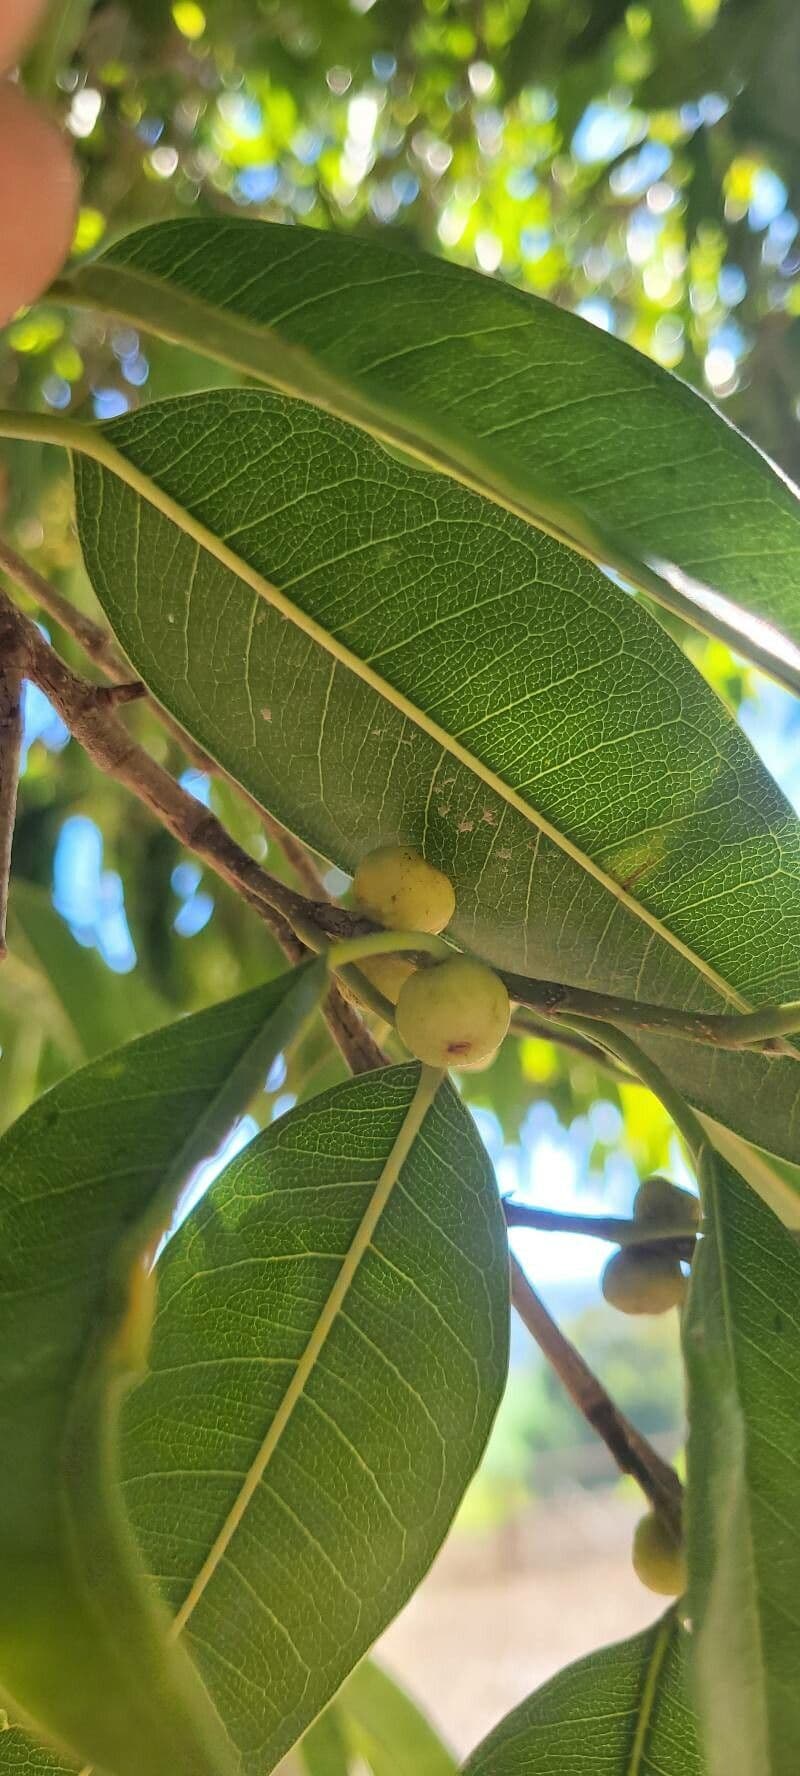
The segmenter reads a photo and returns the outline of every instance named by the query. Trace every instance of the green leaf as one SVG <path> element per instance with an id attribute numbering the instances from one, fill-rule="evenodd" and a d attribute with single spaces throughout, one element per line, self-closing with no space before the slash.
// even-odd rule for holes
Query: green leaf
<path id="1" fill-rule="evenodd" d="M 690 1578 L 688 1604 L 693 1626 L 693 1662 L 710 1776 L 784 1776 L 800 1767 L 800 1620 L 800 1531 L 797 1508 L 800 1438 L 800 1254 L 797 1242 L 719 1154 L 705 1148 L 700 1168 L 704 1207 L 704 1233 L 695 1260 L 683 1338 L 689 1389 L 687 1536 Z"/>
<path id="2" fill-rule="evenodd" d="M 20 1728 L 10 1727 L 0 1733 L 0 1770 L 10 1776 L 76 1776 L 76 1765 L 62 1759 L 60 1754 L 48 1750 L 38 1744 Z"/>
<path id="3" fill-rule="evenodd" d="M 169 1014 L 167 1008 L 136 974 L 122 978 L 108 969 L 97 953 L 79 944 L 54 908 L 45 889 L 34 883 L 15 879 L 10 904 L 10 948 L 38 971 L 50 990 L 57 1018 L 55 1034 L 62 1035 L 75 1060 L 91 1059 L 133 1037 L 151 1030 Z"/>
<path id="4" fill-rule="evenodd" d="M 74 1754 L 123 1776 L 213 1775 L 232 1769 L 230 1746 L 187 1657 L 178 1649 L 167 1650 L 164 1613 L 148 1597 L 116 1485 L 116 1421 L 120 1395 L 145 1361 L 155 1283 L 145 1261 L 171 1220 L 186 1173 L 230 1121 L 232 1078 L 248 1093 L 319 998 L 325 979 L 321 962 L 249 994 L 160 1030 L 75 1073 L 39 1099 L 0 1141 L 0 1447 L 9 1454 L 0 1478 L 0 1684 L 10 1711 Z"/>
<path id="5" fill-rule="evenodd" d="M 341 1691 L 336 1705 L 343 1715 L 351 1745 L 372 1771 L 372 1776 L 456 1776 L 455 1761 L 429 1722 L 402 1688 L 370 1659 L 357 1668 Z"/>
<path id="6" fill-rule="evenodd" d="M 350 1080 L 276 1122 L 233 1161 L 165 1252 L 149 1376 L 126 1405 L 122 1444 L 125 1499 L 148 1565 L 183 1634 L 241 1759 L 241 1776 L 264 1776 L 303 1733 L 418 1583 L 440 1545 L 482 1452 L 505 1381 L 509 1321 L 507 1247 L 497 1186 L 471 1120 L 448 1084 L 425 1110 L 437 1082 L 412 1065 Z"/>
<path id="7" fill-rule="evenodd" d="M 76 434 L 101 460 L 75 460 L 79 532 L 95 589 L 135 669 L 192 734 L 281 821 L 347 870 L 375 843 L 397 837 L 420 846 L 457 883 L 456 935 L 499 965 L 698 1010 L 746 992 L 760 1002 L 796 994 L 800 825 L 742 733 L 687 659 L 645 609 L 560 545 L 447 480 L 405 468 L 369 439 L 308 407 L 259 390 L 227 390 L 154 405 L 95 434 Z M 767 1148 L 794 1156 L 799 1077 L 796 1062 L 730 1057 L 682 1045 L 699 1107 Z"/>
<path id="8" fill-rule="evenodd" d="M 309 1776 L 356 1776 L 356 1771 L 367 1767 L 371 1776 L 456 1776 L 455 1760 L 409 1695 L 369 1658 L 353 1671 L 335 1699 L 303 1737 L 296 1752 Z M 292 1776 L 283 1763 L 276 1776 Z"/>
<path id="9" fill-rule="evenodd" d="M 775 626 L 795 643 L 772 656 L 773 670 L 796 688 L 800 685 L 800 511 L 791 485 L 705 401 L 664 370 L 576 316 L 502 283 L 396 245 L 243 220 L 194 218 L 150 227 L 120 240 L 99 260 L 76 271 L 66 287 L 72 298 L 96 304 L 329 410 L 411 453 L 617 570 L 702 626 L 702 607 L 708 587 Z M 771 657 L 769 637 L 753 632 L 743 641 L 734 609 L 729 629 L 740 648 Z"/>
<path id="10" fill-rule="evenodd" d="M 467 1761 L 463 1776 L 549 1776 L 568 1771 L 570 1776 L 703 1776 L 694 1716 L 688 1703 L 686 1677 L 687 1639 L 671 1611 L 651 1628 L 629 1640 L 601 1650 L 566 1668 L 521 1704 L 494 1729 Z"/>
<path id="11" fill-rule="evenodd" d="M 296 1754 L 307 1776 L 350 1776 L 351 1765 L 342 1712 L 338 1700 L 328 1707 L 305 1735 Z M 277 1776 L 282 1776 L 283 1770 L 282 1766 Z"/>

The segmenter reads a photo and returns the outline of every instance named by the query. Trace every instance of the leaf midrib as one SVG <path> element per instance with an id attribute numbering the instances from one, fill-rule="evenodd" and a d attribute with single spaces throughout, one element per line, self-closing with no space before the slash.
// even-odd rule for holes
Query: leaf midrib
<path id="1" fill-rule="evenodd" d="M 721 636 L 735 650 L 742 651 L 742 632 L 719 611 L 712 613 L 700 602 L 675 587 L 660 569 L 663 564 L 639 558 L 620 538 L 541 478 L 530 478 L 531 492 L 526 498 L 514 479 L 513 464 L 505 465 L 505 477 L 491 475 L 464 443 L 456 453 L 419 416 L 412 425 L 398 417 L 388 419 L 381 404 L 323 366 L 303 347 L 282 338 L 273 323 L 260 324 L 222 309 L 151 274 L 107 264 L 100 260 L 53 287 L 66 302 L 94 310 L 108 308 L 121 319 L 146 328 L 169 343 L 203 354 L 243 375 L 256 376 L 291 399 L 303 399 L 343 421 L 359 427 L 389 447 L 403 450 L 420 465 L 446 476 L 544 532 L 604 570 L 610 568 L 699 631 Z M 800 695 L 800 668 L 748 635 L 747 655 L 764 671 Z M 702 587 L 735 611 L 742 608 L 710 587 Z M 126 288 L 143 298 L 139 303 L 125 299 Z M 249 353 L 242 342 L 252 342 Z"/>
<path id="2" fill-rule="evenodd" d="M 659 1625 L 652 1651 L 648 1661 L 635 1734 L 626 1776 L 642 1776 L 644 1756 L 647 1748 L 660 1675 L 675 1626 L 675 1615 L 671 1612 L 664 1617 Z"/>
<path id="3" fill-rule="evenodd" d="M 308 1381 L 339 1314 L 419 1132 L 445 1077 L 440 1070 L 423 1067 L 413 1096 L 336 1279 L 322 1307 L 290 1383 L 271 1422 L 231 1508 L 207 1556 L 171 1626 L 170 1636 L 177 1639 L 199 1602 L 244 1517 L 295 1408 L 304 1393 Z"/>
<path id="4" fill-rule="evenodd" d="M 542 833 L 687 962 L 727 1001 L 744 1010 L 751 1008 L 746 997 L 664 923 L 495 772 L 415 704 L 238 555 L 226 543 L 126 457 L 104 435 L 91 427 L 49 416 L 24 416 L 20 429 L 28 425 L 34 436 L 67 445 L 94 461 L 124 483 L 265 600 L 326 653 L 367 685 L 462 766 Z"/>

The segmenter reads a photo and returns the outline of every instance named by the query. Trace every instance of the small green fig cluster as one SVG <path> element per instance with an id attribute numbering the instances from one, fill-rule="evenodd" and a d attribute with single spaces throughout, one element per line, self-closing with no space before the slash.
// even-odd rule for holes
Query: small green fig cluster
<path id="1" fill-rule="evenodd" d="M 641 1518 L 634 1532 L 632 1558 L 634 1569 L 642 1584 L 658 1595 L 678 1597 L 685 1593 L 687 1582 L 686 1558 L 683 1546 L 659 1515 L 652 1511 Z"/>
<path id="2" fill-rule="evenodd" d="M 510 1002 L 504 983 L 483 962 L 455 954 L 444 961 L 418 969 L 402 956 L 368 958 L 359 965 L 367 977 L 397 1007 L 396 1026 L 404 1045 L 419 1059 L 432 1066 L 476 1070 L 490 1061 L 507 1032 L 510 1020 Z M 455 893 L 448 878 L 408 846 L 386 845 L 377 848 L 361 861 L 354 877 L 354 896 L 360 911 L 389 929 L 442 933 L 455 911 Z"/>
<path id="3" fill-rule="evenodd" d="M 630 1314 L 659 1314 L 683 1305 L 687 1284 L 679 1259 L 665 1246 L 663 1250 L 655 1243 L 651 1246 L 625 1246 L 615 1253 L 607 1263 L 602 1276 L 602 1291 L 607 1302 L 622 1312 Z M 683 1231 L 699 1224 L 700 1206 L 697 1198 L 665 1178 L 656 1175 L 642 1181 L 634 1201 L 633 1218 L 645 1228 L 649 1224 L 660 1229 L 673 1225 Z"/>

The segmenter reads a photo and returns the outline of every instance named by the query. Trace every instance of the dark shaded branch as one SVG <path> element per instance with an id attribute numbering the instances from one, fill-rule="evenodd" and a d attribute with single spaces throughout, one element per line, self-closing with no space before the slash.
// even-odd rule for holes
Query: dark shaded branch
<path id="1" fill-rule="evenodd" d="M 635 1246 L 641 1249 L 667 1249 L 680 1259 L 690 1262 L 694 1253 L 697 1229 L 688 1225 L 684 1230 L 666 1224 L 662 1226 L 626 1218 L 610 1216 L 585 1216 L 548 1210 L 504 1199 L 503 1208 L 507 1226 L 518 1226 L 544 1232 L 564 1233 L 596 1238 L 620 1247 Z"/>
<path id="2" fill-rule="evenodd" d="M 518 1261 L 511 1256 L 511 1299 L 523 1322 L 580 1412 L 604 1442 L 619 1469 L 634 1478 L 653 1507 L 678 1538 L 681 1532 L 682 1486 L 676 1473 L 617 1407 L 601 1383 L 557 1325 L 529 1283 Z"/>

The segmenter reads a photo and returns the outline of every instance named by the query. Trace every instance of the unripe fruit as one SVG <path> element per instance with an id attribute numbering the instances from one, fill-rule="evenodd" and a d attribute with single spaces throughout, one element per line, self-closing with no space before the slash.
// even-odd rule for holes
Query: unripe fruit
<path id="1" fill-rule="evenodd" d="M 634 1533 L 632 1556 L 634 1569 L 641 1582 L 650 1590 L 660 1595 L 678 1597 L 685 1593 L 687 1582 L 686 1558 L 682 1544 L 677 1541 L 661 1518 L 654 1512 L 649 1512 L 639 1520 Z"/>
<path id="2" fill-rule="evenodd" d="M 654 1175 L 643 1180 L 636 1194 L 633 1207 L 633 1216 L 635 1220 L 663 1226 L 673 1225 L 686 1228 L 699 1224 L 701 1213 L 699 1200 L 693 1194 L 677 1186 L 665 1177 Z"/>
<path id="3" fill-rule="evenodd" d="M 510 1019 L 510 1002 L 504 983 L 482 962 L 458 956 L 432 967 L 420 968 L 403 986 L 398 999 L 396 1027 L 404 1043 L 420 1060 L 436 1067 L 463 1067 L 486 1058 L 498 1047 L 507 1031 Z"/>
<path id="4" fill-rule="evenodd" d="M 602 1277 L 602 1292 L 607 1302 L 620 1311 L 629 1314 L 660 1314 L 683 1303 L 687 1285 L 677 1258 L 668 1254 L 626 1247 L 617 1252 L 606 1264 Z"/>
<path id="5" fill-rule="evenodd" d="M 447 926 L 455 911 L 455 894 L 449 879 L 410 847 L 392 844 L 376 848 L 359 863 L 354 878 L 354 896 L 360 911 L 389 929 L 439 933 Z"/>
<path id="6" fill-rule="evenodd" d="M 415 971 L 415 964 L 399 955 L 379 955 L 362 959 L 357 965 L 360 970 L 371 983 L 391 1004 L 396 1005 L 403 985 Z"/>
<path id="7" fill-rule="evenodd" d="M 15 86 L 0 81 L 0 327 L 4 326 L 22 304 L 33 302 L 53 279 L 70 250 L 78 198 L 78 175 L 68 144 L 54 123 Z"/>

